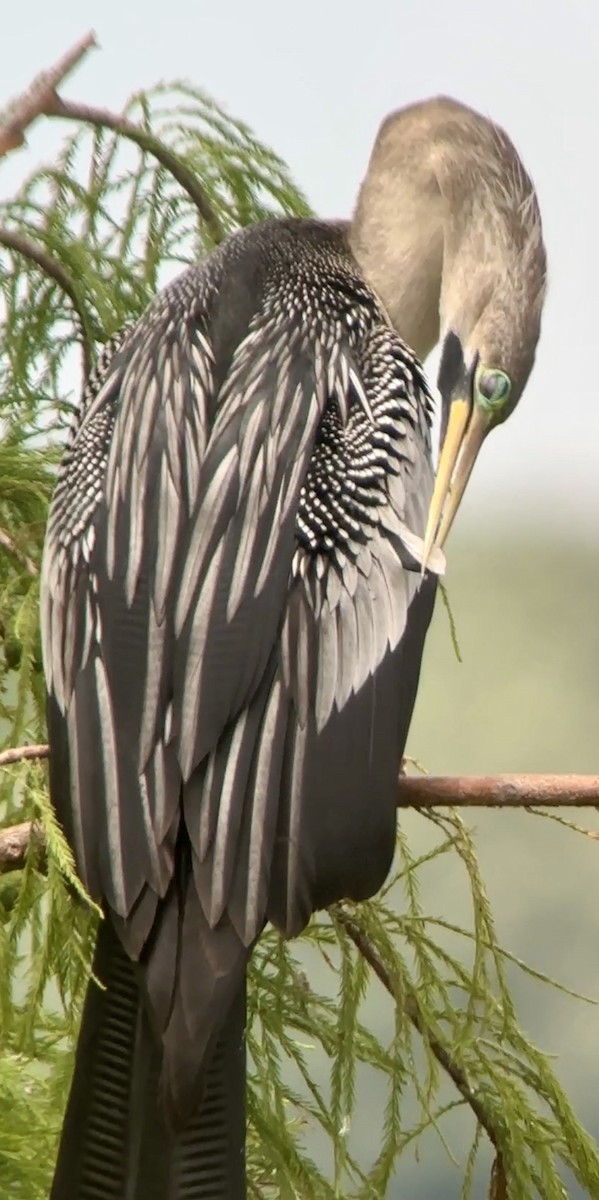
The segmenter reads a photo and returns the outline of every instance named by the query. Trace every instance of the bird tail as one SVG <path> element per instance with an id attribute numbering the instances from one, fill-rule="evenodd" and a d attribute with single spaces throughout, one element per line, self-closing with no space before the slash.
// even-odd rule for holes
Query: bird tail
<path id="1" fill-rule="evenodd" d="M 92 971 L 105 988 L 90 980 L 84 1008 L 72 1083 L 49 1200 L 245 1200 L 245 981 L 237 994 L 208 1065 L 201 1102 L 181 1131 L 174 1136 L 167 1127 L 160 1098 L 161 1050 L 149 1022 L 141 995 L 136 971 L 107 918 L 101 924 Z"/>

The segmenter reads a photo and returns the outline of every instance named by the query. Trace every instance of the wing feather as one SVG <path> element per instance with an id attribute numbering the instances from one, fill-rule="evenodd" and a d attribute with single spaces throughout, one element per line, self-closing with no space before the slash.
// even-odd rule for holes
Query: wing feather
<path id="1" fill-rule="evenodd" d="M 198 856 L 211 872 L 207 919 L 215 924 L 227 904 L 249 775 L 258 755 L 260 777 L 265 779 L 267 732 L 260 734 L 262 711 L 248 724 L 248 706 L 260 687 L 282 621 L 293 553 L 295 512 L 326 395 L 321 376 L 327 361 L 319 345 L 301 335 L 283 340 L 254 325 L 240 343 L 218 396 L 211 395 L 214 362 L 206 313 L 197 305 L 192 322 L 184 311 L 164 328 L 151 310 L 119 348 L 95 399 L 87 405 L 74 441 L 67 481 L 57 497 L 49 523 L 44 566 L 44 644 L 49 683 L 67 720 L 73 762 L 70 806 L 75 814 L 77 861 L 84 877 L 121 917 L 135 921 L 134 908 L 145 885 L 164 895 L 169 881 L 185 780 L 193 794 L 195 771 L 203 778 L 201 821 L 193 838 Z M 111 412 L 111 434 L 94 474 L 94 496 L 77 527 L 69 527 L 65 499 L 66 485 L 83 487 L 87 451 Z M 227 728 L 232 728 L 222 778 L 210 763 Z M 261 703 L 271 716 L 265 730 L 282 722 L 286 705 L 270 703 L 267 690 Z M 275 407 L 281 454 L 265 452 Z M 264 898 L 264 878 L 253 883 L 254 907 L 248 924 L 257 927 L 257 897 Z M 249 841 L 252 860 L 264 862 L 255 822 Z M 167 747 L 163 722 L 168 702 L 173 728 Z M 100 756 L 87 758 L 81 747 L 96 746 Z M 82 549 L 86 536 L 91 546 L 86 561 Z M 173 776 L 173 755 L 180 765 Z"/>
<path id="2" fill-rule="evenodd" d="M 102 658 L 95 656 L 95 693 L 97 701 L 101 756 L 103 771 L 103 795 L 105 807 L 107 838 L 109 853 L 109 876 L 106 881 L 106 896 L 112 908 L 121 916 L 125 916 L 131 907 L 132 899 L 128 892 L 125 867 L 125 855 L 122 841 L 120 820 L 121 806 L 118 765 L 119 756 L 110 686 Z"/>
<path id="3" fill-rule="evenodd" d="M 197 512 L 189 541 L 189 549 L 186 557 L 176 598 L 175 623 L 175 635 L 179 637 L 197 594 L 208 557 L 213 550 L 217 540 L 219 532 L 224 526 L 223 514 L 228 512 L 232 503 L 236 483 L 234 471 L 235 447 L 231 446 L 222 458 L 204 492 L 203 505 Z M 210 513 L 210 519 L 206 519 L 206 513 Z"/>
<path id="4" fill-rule="evenodd" d="M 430 479 L 412 469 L 428 456 L 425 432 L 413 434 L 414 406 L 402 413 L 403 462 L 386 487 L 383 468 L 376 467 L 366 539 L 349 511 L 341 545 L 311 551 L 298 542 L 297 509 L 326 407 L 338 411 L 343 438 L 357 409 L 371 437 L 377 418 L 364 333 L 339 322 L 334 339 L 297 317 L 281 331 L 263 311 L 250 315 L 224 365 L 216 355 L 218 292 L 201 269 L 161 296 L 118 349 L 95 398 L 85 404 L 51 509 L 44 560 L 42 609 L 44 654 L 53 703 L 65 723 L 70 759 L 69 797 L 54 797 L 73 836 L 79 870 L 93 895 L 109 901 L 126 949 L 144 959 L 149 991 L 173 1064 L 183 1052 L 174 1027 L 197 1033 L 200 1001 L 214 1010 L 221 993 L 218 977 L 239 971 L 268 914 L 290 933 L 302 927 L 317 901 L 340 890 L 344 838 L 359 847 L 368 770 L 375 770 L 371 813 L 384 801 L 378 862 L 364 861 L 364 880 L 379 878 L 394 818 L 388 807 L 396 759 L 382 751 L 392 733 L 401 756 L 400 704 L 402 641 L 422 577 L 414 567 Z M 193 947 L 214 977 L 200 980 L 183 958 Z M 366 722 L 373 761 L 359 765 L 359 732 Z M 178 969 L 185 973 L 178 997 L 172 977 Z M 423 492 L 419 509 L 410 500 L 415 488 Z M 390 418 L 384 417 L 378 434 L 387 438 Z M 353 744 L 344 747 L 345 729 L 354 730 Z M 90 469 L 90 447 L 100 447 Z M 356 881 L 356 895 L 370 885 Z"/>

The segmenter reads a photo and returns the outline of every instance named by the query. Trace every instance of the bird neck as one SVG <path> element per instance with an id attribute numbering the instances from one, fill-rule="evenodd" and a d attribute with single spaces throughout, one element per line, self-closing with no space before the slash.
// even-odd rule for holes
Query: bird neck
<path id="1" fill-rule="evenodd" d="M 368 175 L 362 186 L 349 232 L 349 244 L 367 281 L 379 298 L 393 326 L 422 362 L 439 341 L 441 291 L 444 249 L 444 205 L 438 188 L 432 187 L 424 193 L 417 192 L 408 174 L 400 181 L 395 179 L 392 186 L 382 186 L 380 176 L 373 181 Z"/>

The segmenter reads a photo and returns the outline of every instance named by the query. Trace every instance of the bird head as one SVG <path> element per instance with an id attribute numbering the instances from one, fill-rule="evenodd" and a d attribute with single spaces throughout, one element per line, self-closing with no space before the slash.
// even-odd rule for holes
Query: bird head
<path id="1" fill-rule="evenodd" d="M 433 546 L 442 547 L 452 525 L 482 443 L 493 428 L 504 422 L 516 408 L 532 369 L 539 337 L 546 281 L 546 260 L 539 209 L 535 189 L 514 147 L 504 131 L 480 115 L 452 101 L 442 101 L 443 135 L 438 141 L 435 168 L 444 210 L 444 258 L 439 307 L 443 345 L 438 381 L 442 402 L 441 452 L 425 538 L 425 559 Z"/>
<path id="2" fill-rule="evenodd" d="M 483 441 L 516 407 L 532 369 L 539 335 L 546 280 L 546 261 L 539 208 L 534 187 L 508 135 L 490 120 L 455 100 L 439 97 L 407 107 L 388 117 L 381 127 L 358 202 L 352 234 L 355 251 L 398 332 L 423 358 L 438 340 L 443 343 L 438 382 L 442 400 L 441 452 L 425 537 L 424 563 L 446 540 Z"/>

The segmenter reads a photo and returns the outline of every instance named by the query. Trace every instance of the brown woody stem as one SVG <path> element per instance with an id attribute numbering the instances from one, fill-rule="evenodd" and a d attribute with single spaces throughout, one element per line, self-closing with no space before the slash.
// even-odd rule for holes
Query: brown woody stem
<path id="1" fill-rule="evenodd" d="M 84 123 L 97 128 L 109 129 L 131 141 L 162 164 L 190 197 L 208 228 L 216 245 L 221 241 L 223 235 L 219 219 L 209 202 L 195 174 L 180 157 L 147 130 L 110 111 L 64 100 L 53 92 L 43 110 L 43 114 L 49 117 L 57 117 Z"/>
<path id="2" fill-rule="evenodd" d="M 25 822 L 0 831 L 0 875 L 24 868 L 28 849 L 33 835 L 41 848 L 44 844 L 43 831 L 39 827 L 30 822 Z"/>
<path id="3" fill-rule="evenodd" d="M 410 777 L 401 775 L 398 785 L 398 807 L 411 807 L 422 810 L 438 807 L 532 808 L 540 806 L 554 808 L 582 806 L 599 807 L 599 776 L 587 775 L 514 775 L 471 777 Z M 27 848 L 29 825 L 26 823 L 0 831 L 0 873 L 23 865 Z M 11 748 L 0 752 L 0 769 L 27 760 L 48 758 L 49 746 L 41 744 Z M 6 860 L 3 848 L 6 837 L 12 845 L 22 846 L 20 858 L 12 847 Z"/>
<path id="4" fill-rule="evenodd" d="M 432 1053 L 470 1107 L 495 1148 L 498 1149 L 499 1137 L 493 1121 L 484 1104 L 470 1086 L 465 1071 L 453 1058 L 433 1029 L 428 1025 L 423 1016 L 414 994 L 403 983 L 400 996 L 398 995 L 384 961 L 376 948 L 357 920 L 351 916 L 340 906 L 335 906 L 335 918 L 345 929 L 348 935 L 385 988 L 396 1001 L 400 1002 L 410 1021 L 428 1045 Z"/>
<path id="5" fill-rule="evenodd" d="M 49 757 L 49 746 L 46 744 L 30 744 L 21 746 L 9 748 L 0 752 L 0 769 L 22 761 L 45 759 Z"/>
<path id="6" fill-rule="evenodd" d="M 510 775 L 449 777 L 427 776 L 402 776 L 399 781 L 398 806 L 425 809 L 433 807 L 481 807 L 502 808 L 599 806 L 599 775 L 564 775 L 508 774 Z"/>
<path id="7" fill-rule="evenodd" d="M 82 351 L 82 366 L 84 378 L 88 378 L 93 360 L 93 337 L 89 327 L 88 317 L 72 279 L 60 261 L 41 246 L 13 230 L 0 226 L 0 245 L 16 252 L 37 265 L 45 275 L 59 286 L 69 299 L 79 319 Z"/>
<path id="8" fill-rule="evenodd" d="M 23 551 L 22 551 L 8 531 L 0 527 L 0 546 L 9 554 L 26 570 L 28 574 L 34 577 L 38 575 L 38 568 L 35 562 Z"/>
<path id="9" fill-rule="evenodd" d="M 95 34 L 91 31 L 83 37 L 49 69 L 40 73 L 33 81 L 27 91 L 11 102 L 0 116 L 0 158 L 24 144 L 26 131 L 33 122 L 44 113 L 56 90 L 90 50 L 97 45 Z"/>

